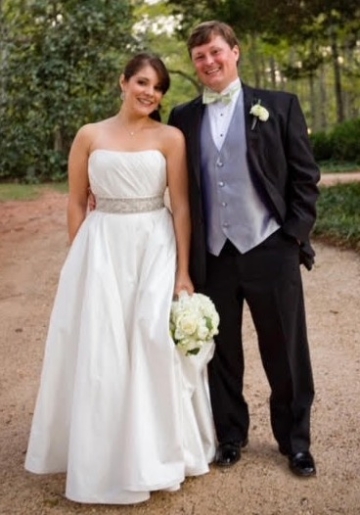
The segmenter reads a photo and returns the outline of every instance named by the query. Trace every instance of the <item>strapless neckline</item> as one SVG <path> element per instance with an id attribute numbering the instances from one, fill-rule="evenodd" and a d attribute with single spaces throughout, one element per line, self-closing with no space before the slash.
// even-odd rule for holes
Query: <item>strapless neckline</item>
<path id="1" fill-rule="evenodd" d="M 160 154 L 163 158 L 165 161 L 166 159 L 164 155 L 160 150 L 156 149 L 149 149 L 134 151 L 117 150 L 109 149 L 97 148 L 92 151 L 89 156 L 89 159 L 95 154 L 99 152 L 111 153 L 127 155 L 131 156 L 132 155 L 136 155 L 146 153 L 156 153 Z"/>

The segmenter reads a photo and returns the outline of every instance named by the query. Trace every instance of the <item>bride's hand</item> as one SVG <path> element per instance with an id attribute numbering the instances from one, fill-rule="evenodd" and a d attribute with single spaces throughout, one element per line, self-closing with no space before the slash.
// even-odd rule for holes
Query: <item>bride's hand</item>
<path id="1" fill-rule="evenodd" d="M 185 274 L 181 275 L 177 273 L 174 290 L 174 296 L 178 296 L 180 292 L 185 290 L 190 296 L 194 291 L 194 287 L 189 275 Z"/>

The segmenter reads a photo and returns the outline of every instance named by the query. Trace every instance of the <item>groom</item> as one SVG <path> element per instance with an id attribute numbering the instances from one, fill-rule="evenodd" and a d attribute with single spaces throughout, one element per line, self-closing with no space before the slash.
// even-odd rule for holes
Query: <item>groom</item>
<path id="1" fill-rule="evenodd" d="M 306 125 L 297 97 L 291 94 L 251 88 L 241 82 L 238 75 L 239 45 L 232 28 L 217 20 L 198 25 L 189 37 L 188 49 L 199 79 L 204 86 L 204 95 L 173 109 L 168 122 L 180 128 L 186 137 L 193 227 L 192 254 L 192 277 L 197 287 L 212 298 L 220 315 L 220 333 L 217 339 L 215 355 L 209 367 L 210 392 L 218 443 L 215 463 L 220 466 L 231 466 L 241 458 L 241 448 L 248 444 L 249 410 L 243 395 L 244 362 L 241 335 L 242 314 L 244 302 L 248 304 L 257 333 L 262 362 L 271 389 L 270 414 L 273 433 L 281 453 L 287 456 L 291 472 L 301 476 L 313 476 L 316 472 L 314 460 L 310 452 L 310 414 L 314 390 L 307 335 L 300 263 L 311 269 L 314 253 L 309 243 L 309 235 L 315 221 L 319 174 L 309 144 Z"/>

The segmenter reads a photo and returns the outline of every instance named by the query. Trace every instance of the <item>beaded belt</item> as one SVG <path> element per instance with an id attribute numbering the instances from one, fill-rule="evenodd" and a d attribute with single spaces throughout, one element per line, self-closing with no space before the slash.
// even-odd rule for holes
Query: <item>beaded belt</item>
<path id="1" fill-rule="evenodd" d="M 164 201 L 163 196 L 155 196 L 157 197 L 139 198 L 117 199 L 96 197 L 96 210 L 109 213 L 136 213 L 152 211 L 160 209 L 164 207 Z"/>

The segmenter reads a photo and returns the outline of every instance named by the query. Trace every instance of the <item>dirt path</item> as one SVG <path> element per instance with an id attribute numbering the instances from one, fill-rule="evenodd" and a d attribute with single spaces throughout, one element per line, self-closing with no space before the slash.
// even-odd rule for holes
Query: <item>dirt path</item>
<path id="1" fill-rule="evenodd" d="M 323 174 L 321 178 L 321 184 L 324 185 L 328 186 L 335 185 L 339 183 L 343 183 L 358 182 L 360 181 L 360 172 L 350 172 L 348 173 L 331 173 Z"/>
<path id="2" fill-rule="evenodd" d="M 246 393 L 250 406 L 252 420 L 249 445 L 240 462 L 230 471 L 222 471 L 212 468 L 208 475 L 186 481 L 180 493 L 155 493 L 148 503 L 134 507 L 96 506 L 71 503 L 63 497 L 64 475 L 37 477 L 24 471 L 23 462 L 41 366 L 46 329 L 61 265 L 67 252 L 65 220 L 66 196 L 48 191 L 40 200 L 0 204 L 0 323 L 1 327 L 0 348 L 0 515 L 69 515 L 73 514 L 170 515 L 354 515 L 360 514 L 360 302 L 359 297 L 360 275 L 360 257 L 354 253 L 316 244 L 317 264 L 311 273 L 304 272 L 309 331 L 317 392 L 313 415 L 313 450 L 318 466 L 318 477 L 307 480 L 297 479 L 289 473 L 286 461 L 277 451 L 270 429 L 268 413 L 268 389 L 260 363 L 253 329 L 247 312 L 245 325 L 246 357 Z"/>

